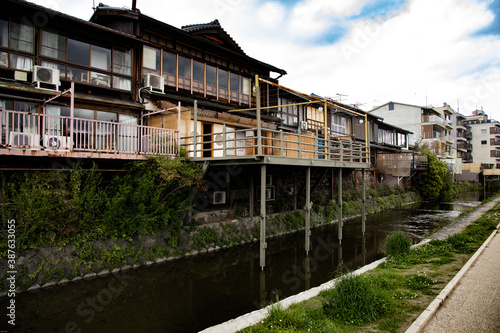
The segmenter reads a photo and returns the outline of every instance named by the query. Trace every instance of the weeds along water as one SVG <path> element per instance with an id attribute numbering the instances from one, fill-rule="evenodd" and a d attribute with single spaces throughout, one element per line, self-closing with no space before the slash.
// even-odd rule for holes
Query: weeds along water
<path id="1" fill-rule="evenodd" d="M 500 209 L 498 205 L 468 227 L 464 232 L 451 236 L 444 240 L 434 240 L 420 246 L 409 248 L 411 242 L 401 232 L 396 232 L 386 239 L 389 259 L 374 270 L 362 275 L 356 276 L 349 273 L 340 277 L 335 287 L 320 293 L 317 297 L 284 309 L 278 303 L 271 306 L 268 311 L 268 316 L 259 324 L 245 329 L 239 332 L 365 332 L 404 332 L 453 277 L 496 228 L 499 222 Z"/>

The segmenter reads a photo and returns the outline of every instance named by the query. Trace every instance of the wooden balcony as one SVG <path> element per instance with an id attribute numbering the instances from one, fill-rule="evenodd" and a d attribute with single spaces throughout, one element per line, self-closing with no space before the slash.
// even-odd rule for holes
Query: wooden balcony
<path id="1" fill-rule="evenodd" d="M 261 129 L 255 128 L 236 130 L 229 130 L 224 127 L 222 132 L 191 136 L 181 138 L 182 146 L 188 151 L 187 156 L 195 161 L 227 162 L 231 160 L 238 160 L 242 162 L 290 165 L 325 166 L 332 167 L 357 167 L 364 168 L 369 167 L 370 159 L 368 146 L 356 143 L 350 135 L 330 134 L 325 141 L 324 135 L 319 135 L 317 131 L 301 133 L 293 133 L 268 129 Z"/>
<path id="2" fill-rule="evenodd" d="M 0 127 L 0 155 L 33 156 L 121 159 L 132 159 L 136 160 L 145 159 L 147 155 L 157 154 L 171 156 L 178 156 L 179 138 L 179 132 L 175 130 L 159 128 L 122 123 L 73 118 L 53 115 L 1 110 Z"/>

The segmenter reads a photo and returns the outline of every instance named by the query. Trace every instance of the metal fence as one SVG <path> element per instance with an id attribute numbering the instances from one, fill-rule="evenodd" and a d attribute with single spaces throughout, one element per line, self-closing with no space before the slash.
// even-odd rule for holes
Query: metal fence
<path id="1" fill-rule="evenodd" d="M 94 152 L 116 154 L 157 154 L 173 156 L 179 154 L 179 132 L 176 130 L 122 123 L 93 120 L 24 112 L 1 110 L 0 137 L 0 146 L 14 149 L 16 148 L 38 150 L 58 150 L 74 152 Z"/>

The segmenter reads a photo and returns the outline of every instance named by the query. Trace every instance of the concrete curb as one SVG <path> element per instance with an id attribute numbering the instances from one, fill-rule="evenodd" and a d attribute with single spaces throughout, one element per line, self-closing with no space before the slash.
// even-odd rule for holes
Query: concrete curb
<path id="1" fill-rule="evenodd" d="M 434 300 L 414 322 L 406 331 L 406 333 L 418 333 L 423 329 L 445 300 L 451 293 L 459 283 L 461 279 L 482 253 L 497 233 L 500 227 L 500 223 L 497 227 L 483 244 L 454 277 Z"/>
<path id="2" fill-rule="evenodd" d="M 257 324 L 267 316 L 269 308 L 279 303 L 284 310 L 293 304 L 302 302 L 318 295 L 323 290 L 333 288 L 339 279 L 333 279 L 319 286 L 307 290 L 298 294 L 289 297 L 274 304 L 268 306 L 259 310 L 254 311 L 215 326 L 210 327 L 200 332 L 201 333 L 232 333 L 250 326 Z M 360 275 L 374 269 L 382 263 L 387 261 L 387 258 L 382 258 L 360 268 L 351 274 Z"/>

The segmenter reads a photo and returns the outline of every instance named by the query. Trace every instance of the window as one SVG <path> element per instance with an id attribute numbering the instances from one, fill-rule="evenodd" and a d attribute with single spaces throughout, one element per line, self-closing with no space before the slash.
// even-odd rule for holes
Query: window
<path id="1" fill-rule="evenodd" d="M 487 140 L 481 140 L 481 145 L 486 145 L 487 144 Z"/>
<path id="2" fill-rule="evenodd" d="M 33 65 L 33 59 L 29 57 L 22 56 L 14 54 L 10 54 L 10 67 L 16 69 L 26 71 L 32 71 Z"/>
<path id="3" fill-rule="evenodd" d="M 390 102 L 388 106 L 388 110 L 390 111 L 393 111 L 394 109 L 394 103 Z"/>
<path id="4" fill-rule="evenodd" d="M 230 73 L 230 101 L 239 102 L 239 75 L 232 73 Z"/>
<path id="5" fill-rule="evenodd" d="M 195 92 L 204 93 L 204 83 L 205 79 L 204 70 L 204 64 L 200 62 L 196 61 L 193 61 L 193 91 Z"/>
<path id="6" fill-rule="evenodd" d="M 91 45 L 91 67 L 107 71 L 111 71 L 111 49 L 109 49 L 94 45 Z"/>
<path id="7" fill-rule="evenodd" d="M 160 51 L 159 49 L 151 48 L 153 47 L 144 46 L 143 53 L 143 65 L 145 73 L 152 73 L 159 74 L 160 72 L 160 67 L 161 63 L 160 58 Z"/>
<path id="8" fill-rule="evenodd" d="M 89 67 L 90 61 L 90 44 L 71 39 L 68 39 L 68 48 L 67 61 L 73 63 Z"/>
<path id="9" fill-rule="evenodd" d="M 292 105 L 288 105 L 294 103 L 294 101 L 283 98 L 279 98 L 279 105 L 285 105 L 281 107 L 278 110 L 277 116 L 283 120 L 283 124 L 285 125 L 292 126 L 298 126 L 299 116 L 299 107 L 303 110 L 302 106 Z"/>
<path id="10" fill-rule="evenodd" d="M 176 87 L 177 60 L 177 56 L 175 54 L 168 52 L 163 51 L 163 75 L 165 78 L 165 84 L 169 86 Z"/>
<path id="11" fill-rule="evenodd" d="M 179 89 L 183 89 L 190 90 L 191 88 L 191 60 L 187 58 L 180 56 L 178 58 L 178 87 Z"/>
<path id="12" fill-rule="evenodd" d="M 216 96 L 217 96 L 217 90 L 216 92 L 217 82 L 217 71 L 215 67 L 207 65 L 206 68 L 206 82 L 207 88 L 206 86 L 207 95 Z"/>
<path id="13" fill-rule="evenodd" d="M 8 47 L 8 21 L 2 20 L 0 20 L 0 46 L 3 47 Z"/>
<path id="14" fill-rule="evenodd" d="M 245 104 L 249 104 L 250 100 L 249 101 L 250 87 L 250 81 L 248 78 L 242 77 L 241 78 L 241 102 Z"/>
<path id="15" fill-rule="evenodd" d="M 62 61 L 66 60 L 66 37 L 53 32 L 48 31 L 44 30 L 42 32 L 41 51 L 41 55 L 56 59 L 62 60 Z"/>
<path id="16" fill-rule="evenodd" d="M 218 69 L 218 97 L 222 99 L 228 99 L 228 72 L 224 70 L 220 69 Z"/>
<path id="17" fill-rule="evenodd" d="M 132 74 L 132 50 L 130 49 L 114 48 L 113 53 L 113 72 L 119 74 L 131 76 Z"/>
<path id="18" fill-rule="evenodd" d="M 487 129 L 481 129 L 481 134 L 486 134 L 487 133 Z"/>
<path id="19" fill-rule="evenodd" d="M 338 115 L 332 115 L 331 122 L 332 123 L 331 126 L 332 131 L 338 133 L 343 133 L 341 134 L 347 133 L 347 121 L 345 117 Z"/>
<path id="20" fill-rule="evenodd" d="M 33 26 L 30 26 L 23 24 L 12 22 L 11 23 L 10 44 L 10 48 L 21 51 L 30 53 L 34 53 L 34 31 Z"/>

